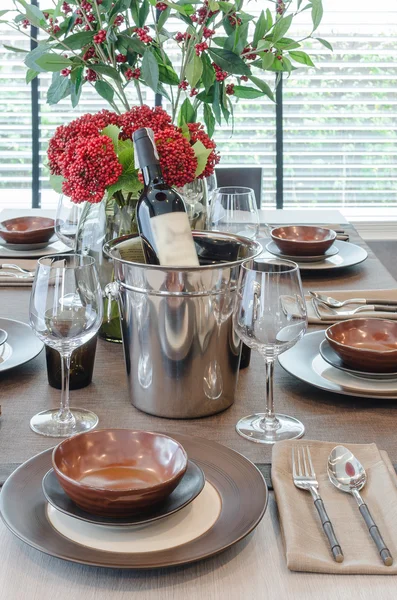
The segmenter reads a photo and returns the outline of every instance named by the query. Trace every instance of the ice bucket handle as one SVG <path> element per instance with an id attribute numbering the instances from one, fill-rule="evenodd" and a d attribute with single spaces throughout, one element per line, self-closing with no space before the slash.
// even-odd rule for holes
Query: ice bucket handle
<path id="1" fill-rule="evenodd" d="M 120 290 L 119 282 L 115 281 L 110 283 L 105 286 L 105 295 L 109 300 L 113 300 L 117 301 L 119 296 Z"/>

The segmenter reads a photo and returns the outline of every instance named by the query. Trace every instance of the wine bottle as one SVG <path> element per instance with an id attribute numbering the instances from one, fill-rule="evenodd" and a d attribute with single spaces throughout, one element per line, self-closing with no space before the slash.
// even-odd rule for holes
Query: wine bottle
<path id="1" fill-rule="evenodd" d="M 198 266 L 199 263 L 189 222 L 184 201 L 180 195 L 165 182 L 161 168 L 152 130 L 148 128 L 141 128 L 134 132 L 133 137 L 136 158 L 142 171 L 144 182 L 144 188 L 138 202 L 136 210 L 138 229 L 142 239 L 145 257 L 147 264 L 158 264 L 166 266 Z"/>

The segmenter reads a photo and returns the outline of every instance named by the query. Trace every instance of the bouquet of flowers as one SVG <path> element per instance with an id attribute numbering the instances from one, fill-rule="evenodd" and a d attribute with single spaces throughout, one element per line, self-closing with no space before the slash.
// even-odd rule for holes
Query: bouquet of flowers
<path id="1" fill-rule="evenodd" d="M 25 0 L 15 0 L 16 16 L 8 22 L 11 26 L 28 35 L 31 24 L 44 34 L 33 51 L 26 54 L 27 82 L 42 72 L 53 72 L 52 83 L 48 90 L 47 101 L 53 105 L 70 95 L 73 107 L 78 104 L 82 88 L 86 85 L 92 85 L 98 94 L 106 100 L 116 113 L 129 111 L 128 88 L 133 85 L 142 104 L 142 86 L 147 86 L 171 102 L 171 121 L 179 125 L 195 122 L 201 110 L 209 137 L 213 135 L 215 124 L 231 118 L 233 113 L 232 98 L 255 99 L 265 95 L 273 100 L 273 92 L 263 77 L 269 73 L 289 73 L 300 65 L 314 66 L 310 56 L 301 49 L 302 43 L 313 36 L 321 21 L 323 12 L 321 0 L 296 1 L 296 11 L 290 11 L 292 0 L 264 0 L 259 5 L 269 4 L 256 17 L 243 10 L 244 0 L 225 1 L 221 0 L 54 0 L 54 7 L 41 9 Z M 286 36 L 295 16 L 306 9 L 311 11 L 312 27 L 307 36 L 298 41 Z M 168 49 L 177 48 L 181 64 L 175 65 L 170 58 Z M 320 43 L 332 49 L 326 40 L 315 38 Z M 17 48 L 6 47 L 10 50 L 22 52 Z M 10 11 L 0 11 L 2 17 Z"/>
<path id="2" fill-rule="evenodd" d="M 209 137 L 200 123 L 186 124 L 181 128 L 172 124 L 170 115 L 160 107 L 152 108 L 144 105 L 133 108 L 122 115 L 105 110 L 93 115 L 86 114 L 65 126 L 59 126 L 49 143 L 48 156 L 52 187 L 58 191 L 65 193 L 75 203 L 85 202 L 98 203 L 107 195 L 114 198 L 121 208 L 137 197 L 142 185 L 138 170 L 135 166 L 133 146 L 131 138 L 134 131 L 142 127 L 150 127 L 153 131 L 161 165 L 166 182 L 171 186 L 181 187 L 197 178 L 202 178 L 212 174 L 219 159 L 215 144 Z"/>

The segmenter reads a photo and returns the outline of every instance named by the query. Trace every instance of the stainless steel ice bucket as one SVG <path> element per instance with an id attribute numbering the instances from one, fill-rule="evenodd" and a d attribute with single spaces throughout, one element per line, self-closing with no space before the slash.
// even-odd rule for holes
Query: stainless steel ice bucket
<path id="1" fill-rule="evenodd" d="M 194 231 L 193 235 L 202 266 L 190 268 L 168 268 L 127 261 L 136 240 L 135 234 L 113 240 L 104 246 L 104 252 L 114 260 L 114 283 L 109 285 L 107 291 L 119 300 L 125 358 L 131 401 L 136 408 L 153 415 L 171 418 L 194 418 L 215 414 L 229 407 L 234 400 L 238 374 L 240 343 L 233 330 L 232 314 L 240 263 L 259 254 L 262 250 L 260 244 L 246 238 L 224 233 Z"/>

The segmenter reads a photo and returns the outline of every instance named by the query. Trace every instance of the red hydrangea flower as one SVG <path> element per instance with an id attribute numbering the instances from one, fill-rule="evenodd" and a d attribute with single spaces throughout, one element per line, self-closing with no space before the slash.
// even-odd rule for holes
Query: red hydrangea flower
<path id="1" fill-rule="evenodd" d="M 97 134 L 97 135 L 71 142 L 67 146 L 65 156 L 63 172 L 65 179 L 62 186 L 63 190 L 74 202 L 79 203 L 86 201 L 97 203 L 102 200 L 108 186 L 115 184 L 122 173 L 123 167 L 119 162 L 113 146 L 112 140 L 107 136 Z"/>
<path id="2" fill-rule="evenodd" d="M 144 127 L 151 128 L 156 133 L 171 125 L 171 118 L 165 110 L 160 107 L 151 108 L 146 105 L 138 106 L 133 108 L 119 117 L 119 126 L 122 127 L 122 136 L 124 139 L 131 138 L 133 133 L 138 129 Z"/>
<path id="3" fill-rule="evenodd" d="M 188 126 L 190 133 L 190 144 L 193 145 L 199 140 L 207 149 L 211 149 L 212 151 L 207 160 L 206 166 L 203 172 L 199 176 L 199 178 L 209 177 L 214 171 L 215 167 L 220 161 L 220 155 L 216 151 L 216 145 L 214 141 L 210 139 L 210 138 L 206 132 L 204 126 L 200 123 L 189 123 Z"/>
<path id="4" fill-rule="evenodd" d="M 111 124 L 119 125 L 119 116 L 111 111 L 104 110 L 94 115 L 86 114 L 65 126 L 59 126 L 56 130 L 54 135 L 50 140 L 47 153 L 49 162 L 49 167 L 52 174 L 57 175 L 63 175 L 62 170 L 66 148 L 69 141 L 75 143 L 80 139 L 96 135 L 108 125 Z"/>
<path id="5" fill-rule="evenodd" d="M 193 150 L 189 142 L 176 127 L 171 126 L 155 133 L 155 140 L 160 159 L 160 163 L 166 182 L 171 186 L 182 187 L 186 184 L 192 182 L 195 178 L 195 172 L 197 168 L 197 159 Z"/>

